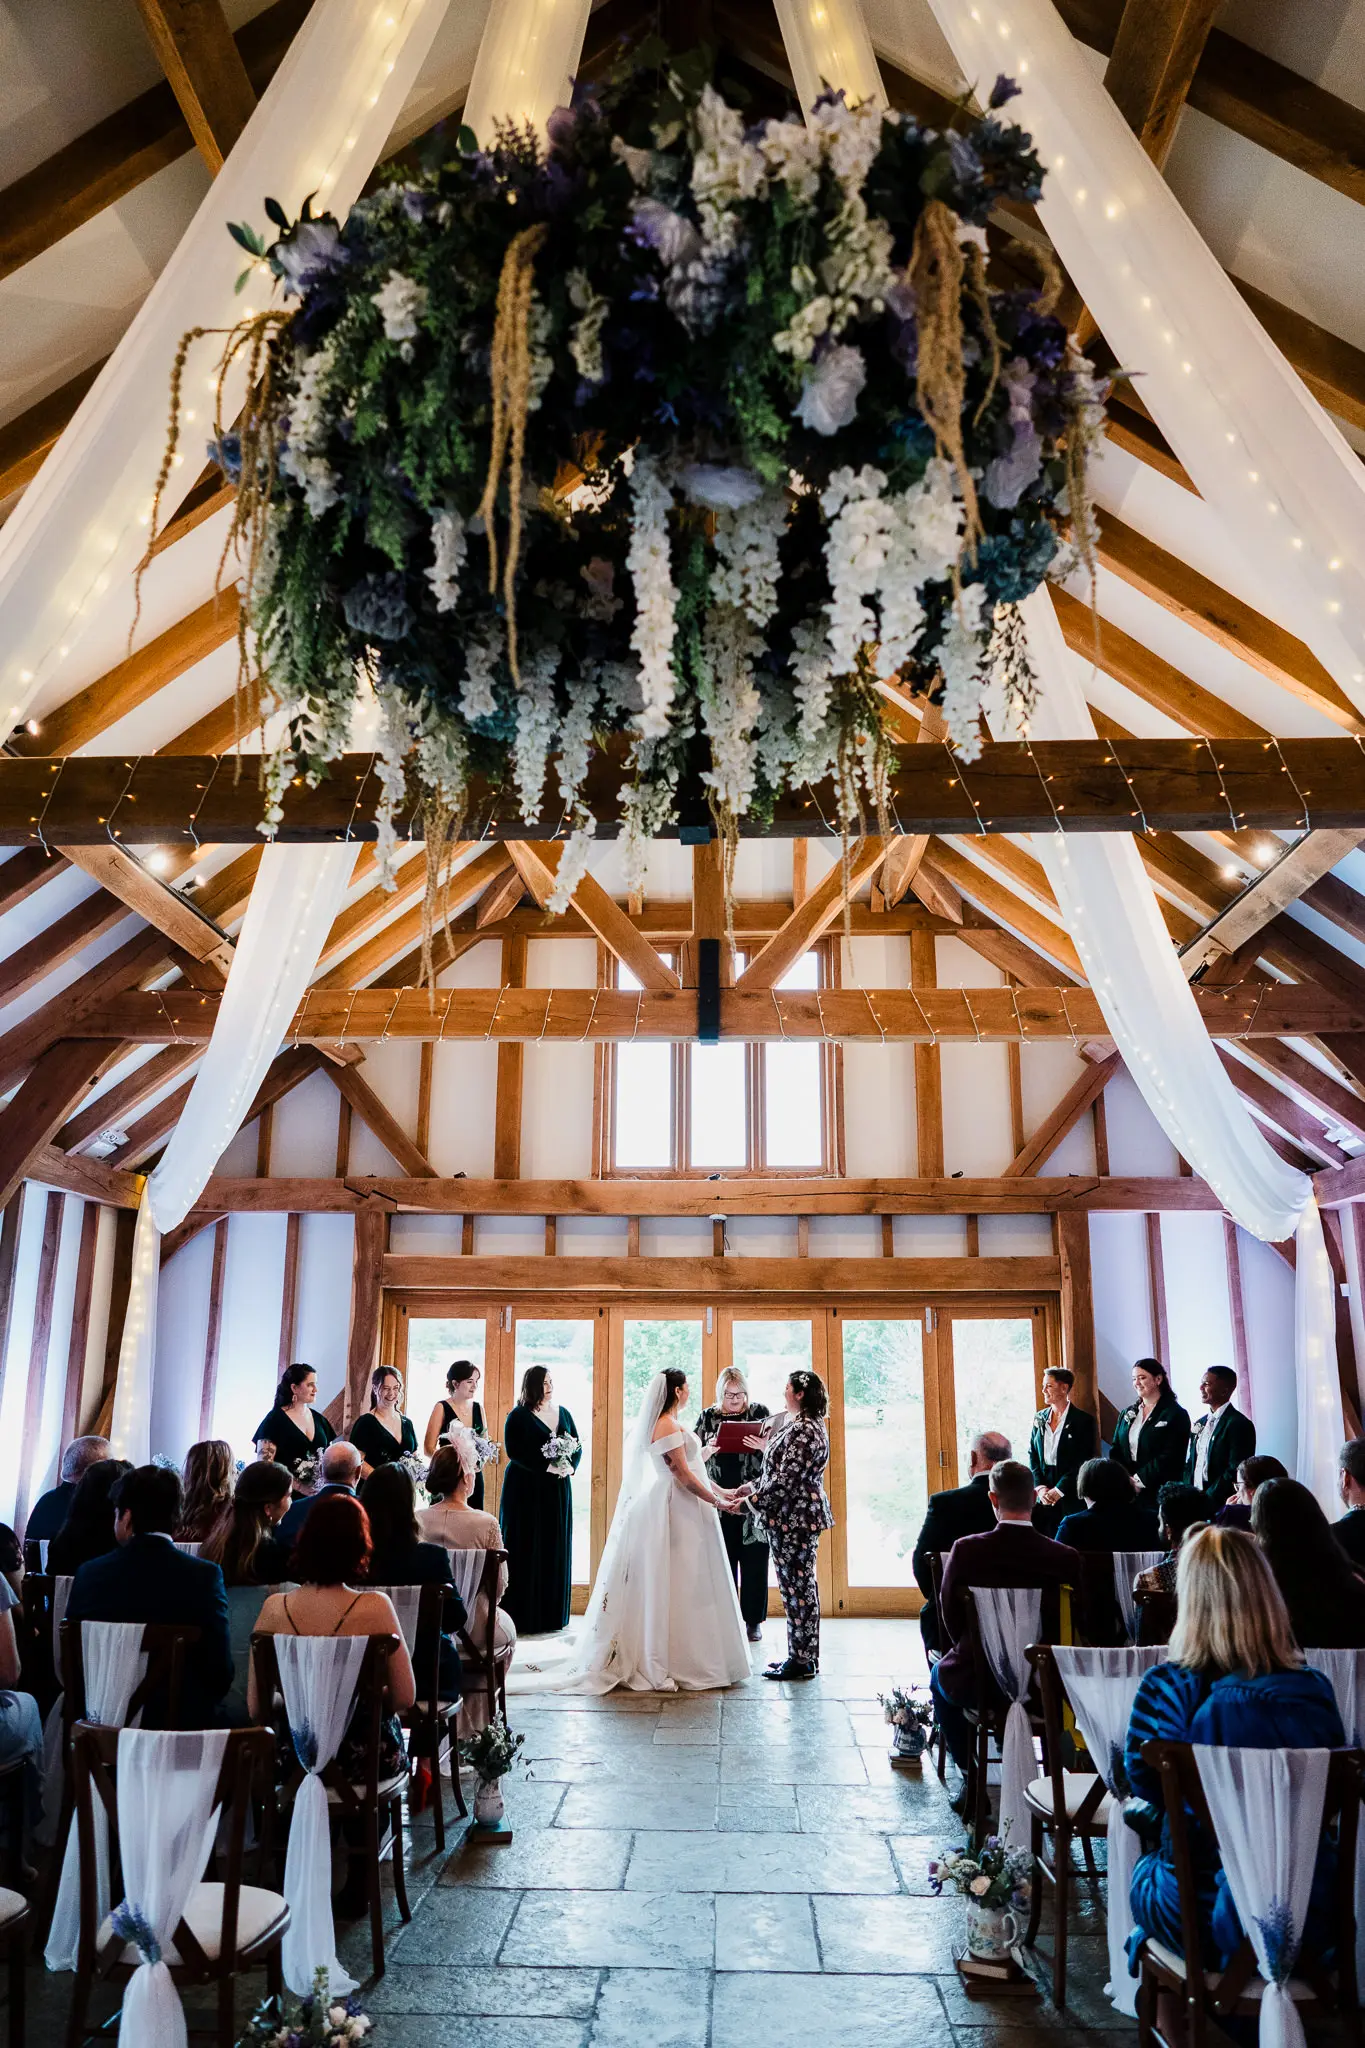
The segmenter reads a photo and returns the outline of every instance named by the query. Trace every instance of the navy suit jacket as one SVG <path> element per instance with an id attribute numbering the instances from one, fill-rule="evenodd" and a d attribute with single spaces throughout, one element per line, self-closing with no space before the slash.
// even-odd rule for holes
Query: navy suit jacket
<path id="1" fill-rule="evenodd" d="M 342 1493 L 357 1498 L 356 1488 L 338 1484 L 323 1485 L 315 1494 L 300 1497 L 293 1502 L 279 1526 L 276 1539 L 287 1550 L 292 1550 L 302 1532 L 303 1526 L 314 1503 L 330 1494 Z"/>
<path id="2" fill-rule="evenodd" d="M 76 1488 L 76 1482 L 62 1482 L 39 1497 L 29 1515 L 25 1532 L 25 1540 L 49 1540 L 57 1534 L 66 1519 Z"/>
<path id="3" fill-rule="evenodd" d="M 221 1719 L 220 1707 L 234 1679 L 225 1589 L 220 1567 L 179 1551 L 168 1536 L 152 1534 L 138 1536 L 80 1567 L 73 1578 L 67 1620 L 177 1624 L 199 1628 L 202 1640 L 186 1652 L 179 1725 L 186 1728 L 216 1725 Z M 143 1716 L 144 1726 L 164 1726 L 165 1705 L 152 1697 Z"/>

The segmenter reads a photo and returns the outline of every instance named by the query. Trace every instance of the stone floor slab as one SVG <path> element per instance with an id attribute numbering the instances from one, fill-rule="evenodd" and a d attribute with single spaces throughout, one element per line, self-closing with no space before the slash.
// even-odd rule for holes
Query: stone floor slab
<path id="1" fill-rule="evenodd" d="M 857 1977 L 837 1978 L 823 1975 L 720 1973 L 714 1990 L 711 2048 L 754 2048 L 756 2039 L 793 2044 L 820 2044 L 820 2048 L 905 2048 L 908 2041 L 925 2045 L 942 2041 L 946 2032 L 943 2010 L 932 1981 L 923 1978 Z"/>
<path id="2" fill-rule="evenodd" d="M 666 1969 L 710 1968 L 714 1951 L 714 1910 L 711 1896 L 666 1891 L 613 1893 L 525 1893 L 499 1959 L 505 1962 L 539 1966 Z"/>
<path id="3" fill-rule="evenodd" d="M 946 1974 L 954 1969 L 954 1957 L 963 1940 L 963 1908 L 957 1899 L 936 1901 L 900 1896 L 894 1898 L 820 1897 L 814 1903 L 817 1935 L 826 1972 L 887 1975 Z"/>
<path id="4" fill-rule="evenodd" d="M 802 1741 L 793 1739 L 782 1744 L 760 1743 L 721 1746 L 719 1772 L 721 1783 L 758 1781 L 794 1785 L 867 1785 L 868 1777 L 861 1752 L 852 1746 L 845 1748 L 826 1748 L 816 1740 Z"/>
<path id="5" fill-rule="evenodd" d="M 596 2008 L 601 1974 L 597 1969 L 553 1968 L 543 1969 L 496 1966 L 462 1970 L 434 1964 L 402 1965 L 401 1954 L 395 1957 L 395 1966 L 363 1994 L 365 2009 L 376 2017 L 387 2014 L 472 2015 L 590 2020 Z"/>
<path id="6" fill-rule="evenodd" d="M 453 1892 L 436 1886 L 410 1924 L 402 1930 L 390 1947 L 390 1963 L 395 1967 L 411 1964 L 479 1965 L 494 1963 L 520 1901 L 518 1893 L 491 1889 Z"/>
<path id="7" fill-rule="evenodd" d="M 590 2030 L 587 2022 L 568 2018 L 401 2015 L 385 2019 L 382 2038 L 385 2048 L 586 2048 Z"/>
<path id="8" fill-rule="evenodd" d="M 765 1892 L 754 1894 L 733 1894 L 717 1900 L 715 1960 L 717 1971 L 772 1972 L 818 1972 L 820 1964 L 809 1895 Z"/>
<path id="9" fill-rule="evenodd" d="M 833 1894 L 891 1894 L 899 1891 L 898 1877 L 885 1841 L 875 1836 L 814 1836 L 746 1833 L 645 1834 L 636 1839 L 625 1881 L 627 1891 L 659 1891 L 667 1886 L 682 1892 L 825 1892 Z"/>
<path id="10" fill-rule="evenodd" d="M 634 1839 L 628 1831 L 553 1829 L 515 1829 L 512 1842 L 504 1845 L 463 1845 L 447 1863 L 439 1884 L 464 1888 L 583 1890 L 597 1891 L 621 1888 Z"/>
<path id="11" fill-rule="evenodd" d="M 715 1784 L 660 1782 L 657 1777 L 644 1782 L 574 1784 L 565 1791 L 555 1824 L 559 1830 L 610 1829 L 687 1831 L 714 1826 L 718 1791 Z"/>
<path id="12" fill-rule="evenodd" d="M 707 2048 L 710 2020 L 710 1973 L 703 1970 L 669 1970 L 624 1968 L 606 1971 L 589 2039 L 592 2048 L 672 2048 Z"/>

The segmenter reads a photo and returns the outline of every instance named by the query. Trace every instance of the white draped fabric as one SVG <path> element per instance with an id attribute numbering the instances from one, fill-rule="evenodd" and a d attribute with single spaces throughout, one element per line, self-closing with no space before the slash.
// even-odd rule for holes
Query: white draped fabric
<path id="1" fill-rule="evenodd" d="M 472 1624 L 476 1598 L 480 1588 L 487 1552 L 483 1549 L 451 1549 L 447 1551 L 450 1561 L 455 1586 Z"/>
<path id="2" fill-rule="evenodd" d="M 448 5 L 448 0 L 316 0 L 246 128 L 104 370 L 0 533 L 0 699 L 11 725 L 22 718 L 32 698 L 70 663 L 73 685 L 89 679 L 78 672 L 81 632 L 110 589 L 124 591 L 147 540 L 146 521 L 164 444 L 170 373 L 179 340 L 189 327 L 230 327 L 250 305 L 264 305 L 268 279 L 237 297 L 234 288 L 243 258 L 226 231 L 231 220 L 263 224 L 262 201 L 271 194 L 291 213 L 313 192 L 318 205 L 343 215 L 360 193 L 386 143 Z"/>
<path id="3" fill-rule="evenodd" d="M 1259 2048 L 1303 2048 L 1305 2037 L 1301 2019 L 1287 1988 L 1300 1947 L 1319 1843 L 1330 1756 L 1327 1750 L 1265 1750 L 1195 1746 L 1193 1753 L 1213 1824 L 1230 1892 L 1267 1987 L 1260 2002 Z"/>
<path id="4" fill-rule="evenodd" d="M 228 1738 L 227 1731 L 157 1732 L 124 1729 L 119 1735 L 117 1757 L 117 1810 L 125 1897 L 113 1916 L 116 1931 L 136 1947 L 141 1959 L 124 1992 L 118 2036 L 123 2048 L 187 2048 L 187 2027 L 181 1998 L 165 1958 L 187 1904 L 206 1867 L 216 1828 L 215 1792 Z"/>
<path id="5" fill-rule="evenodd" d="M 265 847 L 209 1043 L 188 1100 L 157 1169 L 148 1179 L 138 1213 L 129 1301 L 121 1347 L 110 1436 L 115 1455 L 143 1464 L 149 1457 L 161 1232 L 173 1228 L 191 1209 L 240 1124 L 281 1043 L 312 974 L 351 877 L 359 847 L 345 842 L 330 845 Z"/>
<path id="6" fill-rule="evenodd" d="M 1014 1847 L 1027 1846 L 1030 1836 L 1030 1813 L 1024 1789 L 1036 1774 L 1032 1729 L 1024 1701 L 1032 1674 L 1024 1651 L 1040 1639 L 1041 1592 L 1036 1588 L 972 1588 L 972 1597 L 986 1659 L 996 1684 L 1009 1703 L 1002 1745 L 1000 1807 L 1000 1831 Z"/>
<path id="7" fill-rule="evenodd" d="M 319 1773 L 335 1756 L 346 1729 L 368 1638 L 359 1636 L 325 1638 L 276 1635 L 275 1645 L 286 1711 L 296 1753 L 307 1774 L 296 1795 L 287 1848 L 284 1893 L 291 1914 L 282 1954 L 284 1980 L 300 1996 L 311 1991 L 316 1970 L 326 1968 L 330 1993 L 340 1998 L 357 1986 L 337 1959 L 331 1899 L 331 1856 L 327 1794 Z"/>
<path id="8" fill-rule="evenodd" d="M 592 0 L 495 0 L 491 2 L 462 118 L 486 148 L 492 141 L 495 121 L 504 118 L 542 130 L 556 106 L 567 104 L 572 76 L 578 65 Z"/>
<path id="9" fill-rule="evenodd" d="M 142 1650 L 143 1624 L 86 1621 L 81 1623 L 86 1719 L 101 1726 L 123 1728 L 132 1697 L 145 1671 L 146 1660 Z M 45 1952 L 46 1967 L 55 1971 L 76 1968 L 80 1930 L 80 1848 L 74 1818 L 65 1846 L 58 1894 Z M 101 1923 L 111 1907 L 108 1828 L 104 1807 L 97 1801 L 92 1814 L 95 1855 L 96 1922 Z"/>
<path id="10" fill-rule="evenodd" d="M 1122 1763 L 1124 1742 L 1142 1676 L 1167 1658 L 1165 1645 L 1116 1649 L 1055 1647 L 1053 1653 L 1062 1683 L 1091 1758 L 1112 1796 L 1107 1822 L 1106 1903 L 1109 1979 L 1106 1992 L 1119 2012 L 1136 2017 L 1136 1981 L 1129 1972 L 1126 1943 L 1134 1927 L 1129 1904 L 1132 1877 L 1140 1851 L 1139 1839 L 1124 1821 L 1122 1807 L 1125 1785 Z"/>
<path id="11" fill-rule="evenodd" d="M 376 1585 L 369 1589 L 386 1595 L 395 1609 L 401 1633 L 410 1656 L 415 1653 L 418 1617 L 422 1588 L 414 1585 Z"/>
<path id="12" fill-rule="evenodd" d="M 1135 1642 L 1137 1631 L 1137 1608 L 1133 1587 L 1136 1576 L 1160 1562 L 1165 1553 L 1158 1551 L 1141 1551 L 1137 1552 L 1117 1552 L 1112 1555 L 1116 1595 L 1126 1636 L 1129 1642 Z"/>
<path id="13" fill-rule="evenodd" d="M 887 97 L 863 14 L 857 0 L 774 0 L 774 6 L 801 108 L 809 110 L 827 84 L 843 89 L 850 106 L 870 100 L 886 107 Z"/>
<path id="14" fill-rule="evenodd" d="M 1309 1666 L 1327 1676 L 1332 1687 L 1348 1746 L 1359 1748 L 1365 1747 L 1365 1650 L 1308 1648 L 1303 1653 Z M 1365 1830 L 1358 1832 L 1355 1892 L 1357 1983 L 1365 1982 Z"/>
<path id="15" fill-rule="evenodd" d="M 1140 373 L 1142 399 L 1243 558 L 1270 611 L 1309 645 L 1355 704 L 1365 709 L 1365 475 L 1342 435 L 1271 342 L 1103 88 L 1099 73 L 1048 0 L 1010 0 L 1007 6 L 979 7 L 974 0 L 930 0 L 967 81 L 984 94 L 1001 71 L 1021 87 L 1008 112 L 1032 133 L 1048 175 L 1038 213 L 1058 255 L 1119 361 Z"/>

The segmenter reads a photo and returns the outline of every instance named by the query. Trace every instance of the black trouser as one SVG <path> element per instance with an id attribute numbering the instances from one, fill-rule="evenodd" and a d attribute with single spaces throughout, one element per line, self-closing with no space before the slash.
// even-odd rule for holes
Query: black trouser
<path id="1" fill-rule="evenodd" d="M 742 1615 L 747 1628 L 759 1627 L 767 1614 L 769 1563 L 769 1546 L 765 1543 L 747 1543 L 743 1542 L 744 1516 L 721 1513 L 720 1520 L 725 1546 L 737 1584 Z"/>

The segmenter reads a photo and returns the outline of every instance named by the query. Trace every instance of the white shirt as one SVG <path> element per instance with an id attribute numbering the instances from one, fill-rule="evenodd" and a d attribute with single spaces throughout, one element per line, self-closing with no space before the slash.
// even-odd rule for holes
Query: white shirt
<path id="1" fill-rule="evenodd" d="M 1193 1480 L 1193 1485 L 1202 1490 L 1206 1487 L 1211 1442 L 1215 1424 L 1221 1409 L 1210 1409 L 1199 1428 L 1199 1438 Z"/>
<path id="2" fill-rule="evenodd" d="M 1055 1421 L 1051 1419 L 1054 1411 L 1048 1410 L 1049 1420 L 1044 1424 L 1043 1439 L 1043 1453 L 1045 1466 L 1055 1468 L 1057 1461 L 1057 1452 L 1060 1435 L 1065 1423 L 1069 1408 L 1069 1402 Z"/>

